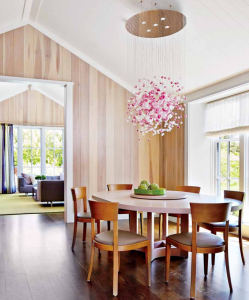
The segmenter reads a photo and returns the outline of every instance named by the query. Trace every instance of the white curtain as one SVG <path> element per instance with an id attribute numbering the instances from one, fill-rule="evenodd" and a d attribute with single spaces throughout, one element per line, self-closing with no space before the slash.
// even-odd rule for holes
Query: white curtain
<path id="1" fill-rule="evenodd" d="M 217 136 L 237 134 L 242 132 L 249 131 L 249 92 L 246 92 L 227 98 L 209 103 L 207 104 L 206 111 L 206 115 L 205 130 L 207 136 Z"/>

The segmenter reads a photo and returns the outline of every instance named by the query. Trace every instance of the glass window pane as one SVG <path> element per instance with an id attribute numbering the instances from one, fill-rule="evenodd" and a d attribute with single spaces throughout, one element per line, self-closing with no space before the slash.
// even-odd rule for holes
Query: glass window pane
<path id="1" fill-rule="evenodd" d="M 54 146 L 54 130 L 46 130 L 46 148 L 53 148 Z"/>
<path id="2" fill-rule="evenodd" d="M 40 129 L 32 129 L 32 147 L 40 147 L 41 145 L 40 146 L 40 142 L 41 136 L 40 138 L 41 133 Z"/>
<path id="3" fill-rule="evenodd" d="M 17 166 L 18 164 L 18 148 L 14 148 L 14 166 Z"/>
<path id="4" fill-rule="evenodd" d="M 61 174 L 62 172 L 63 174 L 63 172 L 62 168 L 55 168 L 55 175 L 57 175 L 57 176 Z"/>
<path id="5" fill-rule="evenodd" d="M 14 147 L 18 147 L 18 128 L 14 128 L 13 131 L 13 143 Z"/>
<path id="6" fill-rule="evenodd" d="M 41 165 L 41 149 L 32 149 L 32 165 L 37 167 Z"/>
<path id="7" fill-rule="evenodd" d="M 47 149 L 46 152 L 46 167 L 53 167 L 54 165 L 54 150 L 52 149 Z"/>
<path id="8" fill-rule="evenodd" d="M 23 129 L 23 147 L 31 147 L 31 129 Z"/>
<path id="9" fill-rule="evenodd" d="M 240 153 L 239 142 L 235 141 L 237 142 L 230 142 L 230 177 L 235 178 L 239 178 L 239 163 Z"/>
<path id="10" fill-rule="evenodd" d="M 220 174 L 218 174 L 218 176 L 225 177 L 227 177 L 227 147 L 228 143 L 226 142 L 221 142 L 220 145 Z"/>
<path id="11" fill-rule="evenodd" d="M 227 190 L 228 189 L 227 184 L 227 180 L 226 179 L 222 179 L 220 182 L 220 184 L 221 196 L 224 196 L 224 190 Z"/>
<path id="12" fill-rule="evenodd" d="M 54 176 L 54 168 L 46 168 L 46 175 L 49 176 Z"/>
<path id="13" fill-rule="evenodd" d="M 55 152 L 55 166 L 57 167 L 61 167 L 63 164 L 63 154 L 62 150 L 60 150 L 56 149 Z"/>
<path id="14" fill-rule="evenodd" d="M 55 148 L 62 148 L 63 133 L 62 130 L 55 130 L 55 137 L 54 144 Z"/>
<path id="15" fill-rule="evenodd" d="M 33 167 L 32 170 L 32 174 L 36 176 L 39 175 L 41 175 L 41 168 L 39 168 Z"/>
<path id="16" fill-rule="evenodd" d="M 235 191 L 239 191 L 239 180 L 232 180 L 231 178 L 230 183 L 230 190 Z"/>
<path id="17" fill-rule="evenodd" d="M 24 167 L 23 169 L 23 173 L 30 174 L 31 174 L 31 167 Z"/>
<path id="18" fill-rule="evenodd" d="M 24 167 L 31 166 L 31 160 L 32 162 L 31 157 L 31 149 L 23 149 L 23 165 Z"/>

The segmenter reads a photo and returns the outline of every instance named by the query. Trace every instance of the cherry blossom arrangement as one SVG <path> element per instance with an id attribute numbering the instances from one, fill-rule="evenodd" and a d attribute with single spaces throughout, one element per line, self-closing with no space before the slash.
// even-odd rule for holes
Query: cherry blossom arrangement
<path id="1" fill-rule="evenodd" d="M 159 78 L 154 76 L 153 80 L 143 79 L 139 79 L 139 85 L 134 86 L 135 90 L 134 96 L 127 100 L 127 113 L 128 117 L 127 122 L 133 123 L 133 126 L 139 126 L 137 132 L 142 134 L 143 136 L 151 131 L 153 136 L 159 134 L 162 136 L 167 132 L 169 132 L 176 126 L 178 130 L 183 123 L 183 117 L 182 113 L 185 109 L 186 104 L 182 103 L 187 97 L 180 95 L 180 93 L 184 87 L 180 87 L 180 82 L 175 82 L 169 77 L 162 76 Z"/>

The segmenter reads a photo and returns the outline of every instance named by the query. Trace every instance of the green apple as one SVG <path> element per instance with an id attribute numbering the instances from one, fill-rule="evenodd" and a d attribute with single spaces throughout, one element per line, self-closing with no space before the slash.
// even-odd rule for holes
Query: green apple
<path id="1" fill-rule="evenodd" d="M 139 189 L 144 190 L 148 190 L 148 186 L 145 184 L 140 184 L 138 188 Z"/>
<path id="2" fill-rule="evenodd" d="M 149 187 L 150 190 L 159 190 L 159 185 L 155 183 L 152 183 Z"/>
<path id="3" fill-rule="evenodd" d="M 146 180 L 142 180 L 140 184 L 146 184 L 148 187 L 150 184 L 150 182 Z"/>

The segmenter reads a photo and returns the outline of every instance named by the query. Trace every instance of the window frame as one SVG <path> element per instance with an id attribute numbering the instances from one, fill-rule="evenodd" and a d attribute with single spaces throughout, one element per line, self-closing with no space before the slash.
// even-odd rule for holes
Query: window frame
<path id="1" fill-rule="evenodd" d="M 40 153 L 41 153 L 42 149 L 42 145 L 41 140 L 42 136 L 41 132 L 41 128 L 33 128 L 35 127 L 30 128 L 26 128 L 26 126 L 23 126 L 21 130 L 23 135 L 23 130 L 31 130 L 31 143 L 30 147 L 24 147 L 22 144 L 22 155 L 24 149 L 30 149 L 31 151 L 31 167 L 30 165 L 31 170 L 31 174 L 33 174 L 33 170 L 34 168 L 38 169 L 39 167 L 35 167 L 33 164 L 33 149 L 40 149 Z M 33 130 L 39 130 L 40 132 L 40 147 L 33 147 Z M 40 154 L 40 172 L 42 172 L 42 155 Z M 28 168 L 30 167 L 26 167 L 24 168 Z M 23 138 L 22 141 L 23 143 Z M 22 169 L 23 170 L 24 166 Z M 22 157 L 23 159 L 23 156 Z"/>
<path id="2" fill-rule="evenodd" d="M 244 135 L 242 134 L 238 136 L 240 137 L 232 137 L 224 139 L 220 139 L 220 137 L 218 137 L 214 138 L 214 163 L 215 167 L 214 168 L 214 177 L 215 195 L 220 196 L 221 196 L 220 181 L 223 180 L 227 180 L 227 190 L 230 190 L 230 181 L 233 180 L 238 180 L 239 184 L 239 191 L 244 185 L 244 178 L 243 173 L 244 167 L 242 164 L 244 152 L 244 148 L 243 150 L 244 145 L 243 140 L 244 142 Z M 230 143 L 233 142 L 239 142 L 240 153 L 239 162 L 240 168 L 240 172 L 239 177 L 230 177 Z M 219 168 L 220 166 L 220 160 L 219 162 L 220 155 L 219 150 L 220 152 L 220 143 L 222 142 L 227 142 L 227 175 L 226 177 L 218 176 L 220 172 Z"/>
<path id="3" fill-rule="evenodd" d="M 64 166 L 65 162 L 64 157 L 64 150 L 65 152 L 64 145 L 64 136 L 65 132 L 64 127 L 39 126 L 33 126 L 17 125 L 13 125 L 15 126 L 13 127 L 18 129 L 18 176 L 20 176 L 23 171 L 23 129 L 40 129 L 41 134 L 40 136 L 41 162 L 41 175 L 46 175 L 46 130 L 62 130 L 62 150 L 63 160 L 62 171 L 64 174 Z M 31 138 L 31 150 L 32 148 L 32 137 Z M 25 149 L 30 149 L 30 147 L 25 147 Z M 32 131 L 31 130 L 31 134 L 32 136 Z M 31 169 L 32 171 L 32 167 L 31 165 Z M 38 149 L 36 146 L 35 149 L 37 148 Z"/>
<path id="4" fill-rule="evenodd" d="M 63 172 L 64 168 L 64 146 L 63 148 L 64 142 L 64 133 L 62 129 L 58 129 L 52 128 L 50 129 L 46 129 L 45 132 L 45 160 L 46 158 L 46 150 L 53 150 L 54 158 L 54 166 L 52 167 L 46 167 L 46 164 L 45 167 L 45 175 L 48 168 L 49 169 L 53 169 L 53 175 L 50 176 L 56 176 L 55 173 L 56 166 L 55 165 L 55 151 L 58 150 L 62 150 L 63 163 L 61 167 Z M 46 147 L 46 130 L 53 130 L 53 143 L 54 147 Z M 55 147 L 55 131 L 58 130 L 62 130 L 62 148 Z"/>

